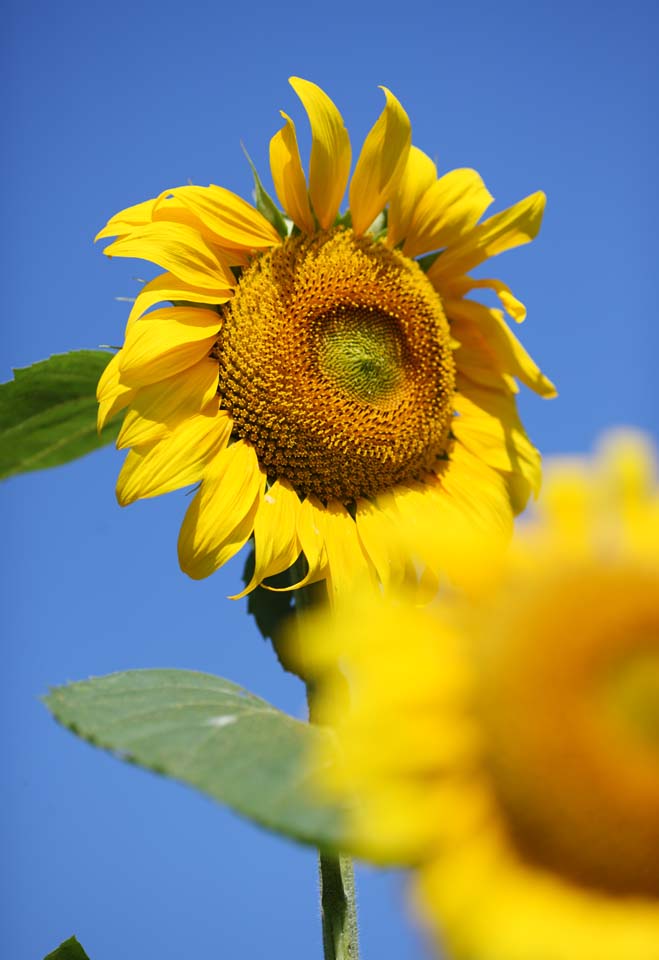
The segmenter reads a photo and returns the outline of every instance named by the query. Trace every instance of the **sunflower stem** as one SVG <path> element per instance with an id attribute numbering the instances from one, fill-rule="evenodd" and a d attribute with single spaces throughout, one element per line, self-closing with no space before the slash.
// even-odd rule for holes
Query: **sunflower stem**
<path id="1" fill-rule="evenodd" d="M 354 873 L 351 857 L 344 855 L 318 851 L 318 868 L 323 948 L 324 960 L 359 960 L 358 930 Z M 322 582 L 295 591 L 295 616 L 299 619 L 303 612 L 327 606 L 327 590 Z M 305 679 L 310 723 L 319 723 L 314 707 L 315 693 L 312 683 Z M 295 568 L 291 573 L 293 583 L 300 581 L 300 570 Z"/>
<path id="2" fill-rule="evenodd" d="M 358 960 L 359 956 L 358 929 L 354 872 L 351 857 L 341 854 L 326 853 L 319 849 L 319 884 L 324 960 Z M 307 690 L 310 723 L 317 722 L 314 713 L 314 692 L 312 686 L 308 683 Z"/>

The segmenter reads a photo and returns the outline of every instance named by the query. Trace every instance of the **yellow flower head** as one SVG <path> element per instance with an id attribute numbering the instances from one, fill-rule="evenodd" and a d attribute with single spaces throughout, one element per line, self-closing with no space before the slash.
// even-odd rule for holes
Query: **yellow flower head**
<path id="1" fill-rule="evenodd" d="M 317 626 L 313 645 L 307 633 L 305 652 L 322 679 L 329 664 L 341 656 L 352 684 L 353 705 L 346 716 L 333 717 L 340 734 L 342 764 L 329 769 L 329 788 L 359 801 L 352 826 L 357 850 L 375 860 L 414 862 L 417 870 L 415 889 L 420 910 L 451 955 L 478 960 L 657 960 L 659 956 L 659 496 L 650 449 L 636 436 L 610 438 L 594 465 L 567 462 L 550 471 L 538 521 L 523 529 L 504 559 L 473 542 L 470 596 L 445 596 L 439 607 L 419 609 L 404 601 L 368 599 Z M 320 706 L 331 717 L 336 712 L 334 680 L 324 679 Z"/>
<path id="2" fill-rule="evenodd" d="M 236 553 L 253 533 L 256 571 L 248 588 L 290 568 L 302 554 L 305 562 L 302 583 L 327 578 L 333 593 L 360 577 L 387 583 L 409 575 L 410 565 L 391 545 L 391 531 L 443 522 L 459 511 L 479 524 L 505 532 L 540 480 L 539 455 L 527 439 L 516 412 L 517 379 L 546 397 L 555 391 L 511 333 L 502 312 L 466 298 L 473 289 L 490 288 L 513 319 L 522 321 L 526 310 L 501 280 L 469 278 L 468 272 L 493 255 L 534 239 L 540 225 L 545 199 L 540 192 L 479 224 L 492 198 L 475 170 L 457 169 L 438 177 L 434 163 L 411 143 L 410 120 L 394 96 L 385 88 L 386 106 L 366 138 L 349 184 L 349 212 L 339 214 L 352 163 L 349 137 L 337 108 L 317 85 L 295 77 L 290 80 L 310 119 L 312 141 L 308 179 L 301 164 L 294 123 L 289 117 L 270 143 L 271 171 L 283 216 L 257 183 L 257 209 L 223 187 L 177 187 L 115 215 L 97 236 L 117 238 L 104 253 L 150 260 L 165 270 L 143 287 L 129 316 L 124 344 L 99 381 L 99 424 L 128 407 L 117 446 L 131 448 L 119 478 L 116 495 L 122 505 L 192 484 L 201 484 L 184 520 L 179 541 L 180 566 L 193 578 L 206 577 Z"/>

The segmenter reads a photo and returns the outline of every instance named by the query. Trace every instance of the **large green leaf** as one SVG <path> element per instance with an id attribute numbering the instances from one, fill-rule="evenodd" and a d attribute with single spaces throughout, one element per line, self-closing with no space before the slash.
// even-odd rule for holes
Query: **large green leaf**
<path id="1" fill-rule="evenodd" d="M 309 761 L 312 748 L 331 736 L 328 731 L 300 722 L 225 679 L 197 672 L 173 670 L 138 670 L 96 678 L 53 689 L 46 699 L 47 706 L 61 723 L 93 744 L 117 753 L 120 758 L 187 783 L 271 830 L 328 849 L 339 849 L 345 812 L 320 801 L 309 787 L 314 775 Z"/>
<path id="2" fill-rule="evenodd" d="M 97 403 L 95 396 L 97 381 L 112 355 L 102 351 L 81 350 L 56 355 L 25 368 L 15 369 L 15 380 L 0 384 L 0 480 L 15 474 L 61 465 L 114 441 L 118 432 L 118 424 L 110 424 L 99 437 L 96 426 Z"/>
<path id="3" fill-rule="evenodd" d="M 88 956 L 80 944 L 74 936 L 59 944 L 59 947 L 47 955 L 43 960 L 89 960 Z"/>

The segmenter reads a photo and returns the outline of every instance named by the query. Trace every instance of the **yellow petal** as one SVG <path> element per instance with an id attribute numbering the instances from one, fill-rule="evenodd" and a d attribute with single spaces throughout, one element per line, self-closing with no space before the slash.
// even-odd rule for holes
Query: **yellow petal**
<path id="1" fill-rule="evenodd" d="M 297 587 L 312 583 L 324 578 L 327 566 L 327 557 L 322 530 L 322 516 L 325 508 L 313 497 L 307 497 L 301 504 L 297 516 L 297 531 L 299 542 L 306 559 L 308 567 L 308 573 L 301 581 L 293 586 Z"/>
<path id="2" fill-rule="evenodd" d="M 418 202 L 423 195 L 436 180 L 437 176 L 437 169 L 435 164 L 423 151 L 412 145 L 409 151 L 405 168 L 403 174 L 391 199 L 389 209 L 387 242 L 389 246 L 394 246 L 406 238 Z"/>
<path id="3" fill-rule="evenodd" d="M 465 450 L 459 442 L 455 442 L 441 476 L 391 489 L 396 509 L 401 519 L 401 532 L 408 537 L 409 548 L 418 561 L 428 566 L 418 591 L 428 594 L 417 599 L 426 603 L 446 577 L 459 582 L 465 582 L 473 565 L 473 545 L 476 537 L 499 542 L 509 539 L 512 529 L 512 513 L 506 481 L 502 475 Z"/>
<path id="4" fill-rule="evenodd" d="M 119 505 L 124 506 L 138 499 L 156 496 L 198 482 L 201 478 L 208 464 L 221 452 L 228 442 L 232 427 L 232 420 L 226 413 L 220 412 L 216 417 L 196 416 L 182 423 L 174 433 L 146 447 L 129 451 L 118 479 L 116 492 Z"/>
<path id="5" fill-rule="evenodd" d="M 484 357 L 483 366 L 516 377 L 527 386 L 543 397 L 552 397 L 556 395 L 556 389 L 549 379 L 542 374 L 538 367 L 507 325 L 500 311 L 469 300 L 444 300 L 445 312 L 450 319 L 452 335 L 461 343 L 468 343 L 472 350 L 476 350 Z M 463 369 L 459 349 L 454 354 L 459 369 Z"/>
<path id="6" fill-rule="evenodd" d="M 350 170 L 351 152 L 349 137 L 338 109 L 322 89 L 315 84 L 293 76 L 289 81 L 302 102 L 310 121 L 312 137 L 309 178 L 309 191 L 314 212 L 322 228 L 329 229 L 334 221 L 344 194 Z"/>
<path id="7" fill-rule="evenodd" d="M 107 422 L 111 419 L 118 413 L 129 405 L 134 397 L 135 391 L 130 388 L 121 387 L 113 396 L 103 400 L 99 404 L 97 415 L 97 430 L 100 433 Z"/>
<path id="8" fill-rule="evenodd" d="M 408 531 L 423 530 L 436 518 L 436 487 L 423 482 L 411 482 L 407 484 L 394 487 L 389 491 L 394 504 L 387 511 L 389 516 L 395 521 L 396 525 Z"/>
<path id="9" fill-rule="evenodd" d="M 103 250 L 106 255 L 128 257 L 149 260 L 169 271 L 181 280 L 197 288 L 214 290 L 234 287 L 236 282 L 227 259 L 217 249 L 212 250 L 197 230 L 189 225 L 162 221 L 148 224 L 132 230 L 130 234 L 115 241 Z"/>
<path id="10" fill-rule="evenodd" d="M 508 538 L 512 532 L 512 519 L 513 515 L 505 479 L 495 470 L 486 465 L 481 459 L 470 452 L 458 441 L 453 446 L 448 467 L 441 475 L 438 502 L 443 501 L 444 506 L 451 512 L 453 522 L 459 524 L 465 521 L 473 525 L 474 531 L 493 537 Z"/>
<path id="11" fill-rule="evenodd" d="M 451 299 L 461 297 L 474 289 L 491 289 L 496 293 L 504 309 L 516 322 L 521 323 L 526 318 L 527 312 L 524 304 L 514 296 L 509 286 L 499 279 L 475 279 L 463 276 L 458 278 L 449 280 L 437 284 L 444 298 Z"/>
<path id="12" fill-rule="evenodd" d="M 273 181 L 278 198 L 283 208 L 290 218 L 301 231 L 311 234 L 315 229 L 314 218 L 310 207 L 305 176 L 301 162 L 294 123 L 288 115 L 280 111 L 286 122 L 284 127 L 273 136 L 270 143 L 270 162 Z"/>
<path id="13" fill-rule="evenodd" d="M 407 163 L 411 140 L 411 128 L 408 116 L 396 98 L 386 87 L 382 87 L 386 98 L 385 108 L 366 138 L 354 171 L 350 187 L 349 198 L 353 230 L 358 236 L 364 232 L 386 205 L 396 188 Z"/>
<path id="14" fill-rule="evenodd" d="M 132 232 L 135 228 L 151 222 L 153 210 L 156 200 L 153 198 L 127 208 L 112 217 L 101 231 L 95 236 L 95 242 L 100 239 L 115 236 L 120 236 Z"/>
<path id="15" fill-rule="evenodd" d="M 156 200 L 153 216 L 154 220 L 168 220 L 168 208 L 180 204 L 192 213 L 213 235 L 213 239 L 221 245 L 249 249 L 267 249 L 282 242 L 280 236 L 266 218 L 249 203 L 227 189 L 214 185 L 208 187 L 190 186 L 179 187 L 165 192 Z"/>
<path id="16" fill-rule="evenodd" d="M 287 482 L 277 480 L 266 492 L 260 501 L 254 522 L 255 560 L 254 572 L 250 582 L 244 590 L 230 599 L 239 599 L 257 586 L 265 579 L 288 569 L 299 557 L 301 548 L 297 532 L 297 520 L 301 505 L 297 494 Z"/>
<path id="17" fill-rule="evenodd" d="M 218 375 L 218 363 L 205 357 L 193 366 L 170 377 L 137 390 L 130 409 L 125 418 L 116 443 L 118 449 L 143 445 L 168 435 L 181 423 L 193 415 L 203 413 L 207 416 L 217 415 L 219 402 L 217 397 Z"/>
<path id="18" fill-rule="evenodd" d="M 465 448 L 495 469 L 517 474 L 524 478 L 536 496 L 539 491 L 541 480 L 541 459 L 539 453 L 527 437 L 518 414 L 514 398 L 511 394 L 479 387 L 460 377 L 454 403 L 457 415 L 452 424 L 452 432 Z"/>
<path id="19" fill-rule="evenodd" d="M 458 345 L 454 353 L 454 357 L 459 373 L 463 376 L 468 378 L 476 384 L 489 388 L 515 394 L 520 392 L 518 383 L 513 376 L 502 371 L 500 362 L 496 354 L 477 330 L 463 326 L 456 322 L 451 327 L 452 336 L 456 338 L 456 330 L 460 329 L 460 339 L 455 341 Z"/>
<path id="20" fill-rule="evenodd" d="M 171 307 L 154 311 L 135 323 L 127 330 L 125 343 L 118 364 L 122 381 L 131 386 L 144 386 L 174 375 L 197 363 L 210 352 L 220 328 L 220 318 L 214 311 L 201 308 Z"/>
<path id="21" fill-rule="evenodd" d="M 359 500 L 357 504 L 356 519 L 357 532 L 363 549 L 373 565 L 384 588 L 389 588 L 392 584 L 400 584 L 406 577 L 406 559 L 395 524 L 388 513 L 381 509 L 380 505 L 367 500 Z"/>
<path id="22" fill-rule="evenodd" d="M 225 449 L 215 459 L 205 475 L 201 487 L 187 511 L 179 536 L 178 549 L 181 569 L 194 579 L 201 579 L 211 574 L 240 550 L 251 534 L 255 518 L 264 489 L 266 477 L 260 468 L 254 448 L 240 440 Z"/>
<path id="23" fill-rule="evenodd" d="M 119 379 L 119 368 L 120 350 L 113 355 L 109 355 L 108 362 L 99 379 L 96 390 L 96 397 L 99 402 L 114 395 Z"/>
<path id="24" fill-rule="evenodd" d="M 448 247 L 473 228 L 493 199 L 476 170 L 458 169 L 449 172 L 433 183 L 418 201 L 403 248 L 403 253 L 410 257 Z"/>
<path id="25" fill-rule="evenodd" d="M 128 319 L 129 326 L 149 309 L 159 303 L 166 302 L 181 301 L 205 304 L 221 304 L 227 302 L 233 295 L 233 289 L 227 287 L 214 290 L 196 288 L 182 282 L 171 273 L 167 272 L 159 275 L 144 285 L 135 300 Z"/>
<path id="26" fill-rule="evenodd" d="M 99 434 L 106 422 L 131 403 L 136 393 L 135 389 L 128 386 L 121 382 L 119 367 L 121 350 L 113 356 L 100 377 L 97 387 L 96 395 L 99 402 L 97 417 L 97 427 Z"/>
<path id="27" fill-rule="evenodd" d="M 340 595 L 346 595 L 359 590 L 361 585 L 375 586 L 374 568 L 362 547 L 358 536 L 355 522 L 343 505 L 335 501 L 329 501 L 321 516 L 321 530 L 326 549 L 328 570 L 327 575 L 330 599 L 335 599 Z"/>
<path id="28" fill-rule="evenodd" d="M 536 192 L 509 208 L 486 220 L 438 258 L 429 270 L 429 276 L 432 281 L 465 273 L 484 261 L 505 251 L 532 241 L 538 234 L 542 220 L 546 199 L 544 193 Z"/>

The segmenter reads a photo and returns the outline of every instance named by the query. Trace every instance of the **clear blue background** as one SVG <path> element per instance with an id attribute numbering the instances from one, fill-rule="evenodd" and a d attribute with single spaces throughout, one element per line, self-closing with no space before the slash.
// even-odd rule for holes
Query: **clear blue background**
<path id="1" fill-rule="evenodd" d="M 541 187 L 549 196 L 545 225 L 537 243 L 504 256 L 488 272 L 508 281 L 529 306 L 523 341 L 559 385 L 560 399 L 548 402 L 523 394 L 521 406 L 530 434 L 545 453 L 588 450 L 602 427 L 627 422 L 657 431 L 656 187 L 657 7 L 654 2 L 452 3 L 295 3 L 43 2 L 11 2 L 4 16 L 3 118 L 10 143 L 3 162 L 4 337 L 0 376 L 52 353 L 120 341 L 127 308 L 116 296 L 134 296 L 142 264 L 106 260 L 90 239 L 112 212 L 178 184 L 217 182 L 248 196 L 252 183 L 238 143 L 243 140 L 267 180 L 267 146 L 283 108 L 305 122 L 286 78 L 294 73 L 321 83 L 343 111 L 356 151 L 383 104 L 378 83 L 391 87 L 411 114 L 415 143 L 438 158 L 441 169 L 473 164 L 482 173 L 500 208 Z M 58 728 L 37 699 L 50 685 L 130 667 L 175 666 L 222 673 L 298 716 L 305 710 L 302 686 L 283 675 L 240 604 L 224 599 L 236 587 L 241 560 L 201 584 L 188 581 L 176 567 L 176 535 L 187 501 L 182 492 L 119 510 L 112 491 L 122 456 L 110 448 L 70 466 L 9 480 L 0 492 L 3 515 L 2 620 L 6 639 L 1 706 L 3 742 L 2 953 L 12 960 L 36 960 L 75 932 L 93 960 L 147 957 L 320 958 L 314 853 L 267 834 L 184 788 L 122 764 Z M 365 960 L 426 957 L 423 941 L 403 914 L 403 877 L 364 869 L 358 878 Z"/>

